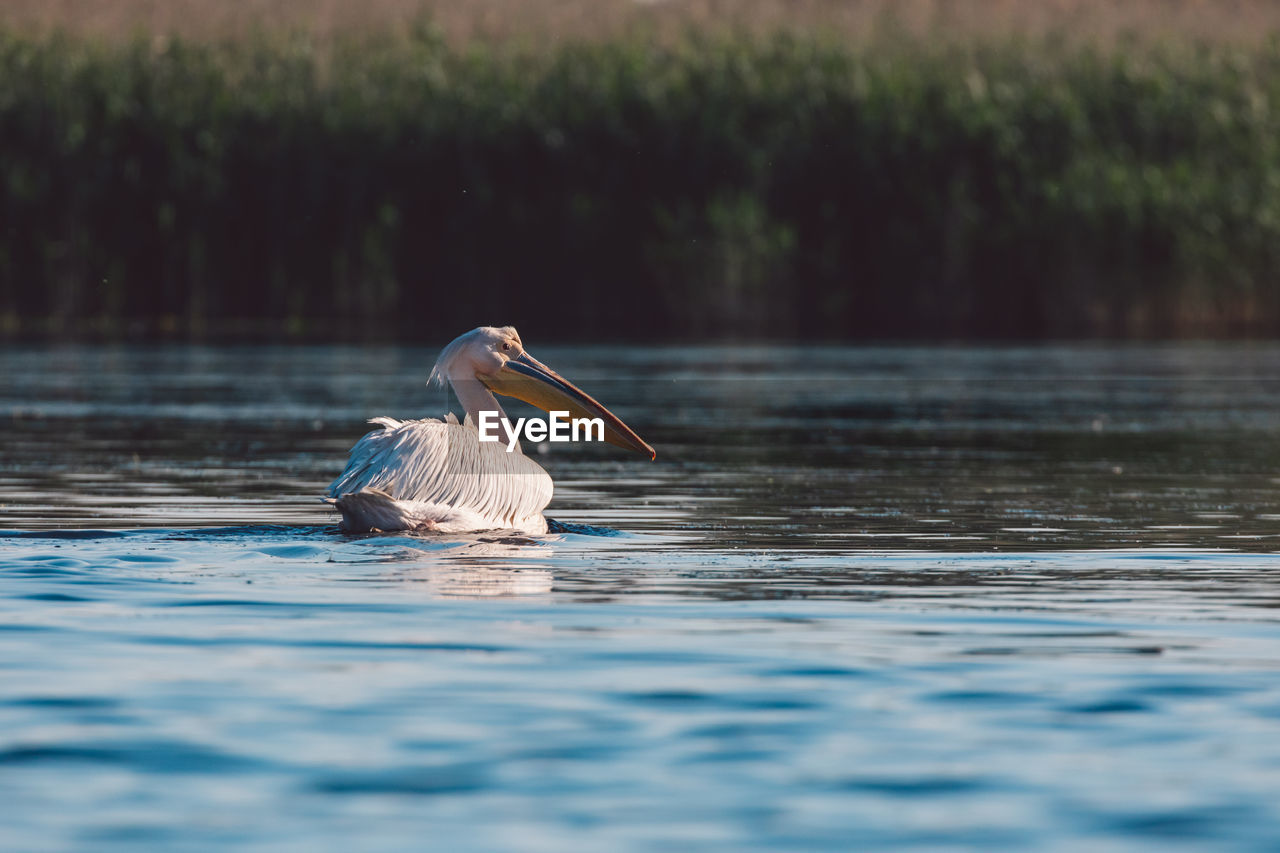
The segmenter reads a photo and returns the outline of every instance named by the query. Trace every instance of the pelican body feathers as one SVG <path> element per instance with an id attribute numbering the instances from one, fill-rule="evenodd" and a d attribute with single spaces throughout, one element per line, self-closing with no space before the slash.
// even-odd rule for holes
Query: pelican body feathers
<path id="1" fill-rule="evenodd" d="M 342 528 L 350 531 L 426 529 L 447 533 L 499 528 L 540 535 L 548 530 L 542 512 L 553 496 L 553 483 L 547 472 L 523 454 L 507 452 L 500 443 L 481 443 L 471 418 L 460 424 L 452 413 L 445 418 L 402 421 L 377 417 L 369 422 L 382 426 L 363 437 L 353 448 L 346 469 L 329 488 L 328 497 L 343 515 Z"/>

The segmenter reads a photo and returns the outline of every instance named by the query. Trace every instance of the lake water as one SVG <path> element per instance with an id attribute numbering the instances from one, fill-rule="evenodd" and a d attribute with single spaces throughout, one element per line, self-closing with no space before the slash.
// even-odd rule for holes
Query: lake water
<path id="1" fill-rule="evenodd" d="M 449 400 L 423 384 L 436 351 L 423 348 L 7 347 L 0 355 L 0 849 L 7 851 L 159 850 L 340 851 L 362 850 L 705 851 L 897 849 L 1278 849 L 1280 838 L 1280 348 L 1273 346 L 1089 346 L 1052 348 L 538 347 L 532 353 L 599 398 L 657 449 L 656 463 L 611 447 L 548 445 L 536 457 L 557 481 L 550 536 L 343 536 L 318 498 L 373 415 L 438 416 Z"/>

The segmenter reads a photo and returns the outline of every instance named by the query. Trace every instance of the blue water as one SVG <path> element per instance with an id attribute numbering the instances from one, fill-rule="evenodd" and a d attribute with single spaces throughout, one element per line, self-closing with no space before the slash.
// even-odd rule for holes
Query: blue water
<path id="1" fill-rule="evenodd" d="M 1280 348 L 1199 346 L 1000 349 L 533 348 L 534 354 L 599 397 L 659 450 L 654 464 L 610 448 L 558 447 L 537 457 L 558 481 L 549 536 L 343 536 L 315 496 L 339 469 L 366 416 L 433 414 L 449 403 L 423 388 L 430 350 L 315 348 L 13 348 L 0 356 L 0 850 L 468 850 L 1273 849 L 1280 845 L 1280 556 Z"/>

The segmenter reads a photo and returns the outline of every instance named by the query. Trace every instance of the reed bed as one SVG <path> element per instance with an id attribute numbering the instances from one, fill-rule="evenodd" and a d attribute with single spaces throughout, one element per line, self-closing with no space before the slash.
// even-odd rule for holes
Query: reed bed
<path id="1" fill-rule="evenodd" d="M 392 33 L 259 30 L 230 37 L 114 36 L 9 29 L 0 42 L 0 333 L 406 339 L 432 341 L 477 323 L 517 321 L 538 338 L 1035 337 L 1276 334 L 1280 329 L 1280 46 L 1267 40 L 1183 39 L 1101 45 L 1046 34 L 937 42 L 908 37 L 856 42 L 838 32 L 687 30 L 662 39 L 642 32 L 564 39 L 553 46 L 458 39 L 432 20 L 415 18 Z"/>

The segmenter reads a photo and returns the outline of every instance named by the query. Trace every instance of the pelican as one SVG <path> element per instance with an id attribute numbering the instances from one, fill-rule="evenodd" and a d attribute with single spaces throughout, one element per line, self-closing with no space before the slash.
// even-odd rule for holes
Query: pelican
<path id="1" fill-rule="evenodd" d="M 325 500 L 342 514 L 340 529 L 350 532 L 425 530 L 448 533 L 493 529 L 508 529 L 540 535 L 549 529 L 542 512 L 553 496 L 551 477 L 515 445 L 511 453 L 504 442 L 480 442 L 477 428 L 482 412 L 495 412 L 506 430 L 511 429 L 494 393 L 519 399 L 547 411 L 567 411 L 575 417 L 599 418 L 604 424 L 603 438 L 611 444 L 656 458 L 655 450 L 602 405 L 527 353 L 514 327 L 479 327 L 458 337 L 442 350 L 427 384 L 450 384 L 467 414 L 461 424 L 451 412 L 445 418 L 402 421 L 382 416 L 368 421 L 381 427 L 365 435 L 352 449 L 346 469 L 329 487 Z"/>

